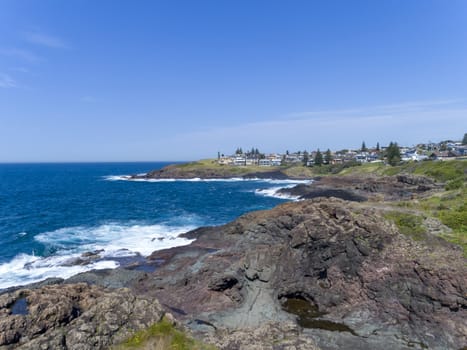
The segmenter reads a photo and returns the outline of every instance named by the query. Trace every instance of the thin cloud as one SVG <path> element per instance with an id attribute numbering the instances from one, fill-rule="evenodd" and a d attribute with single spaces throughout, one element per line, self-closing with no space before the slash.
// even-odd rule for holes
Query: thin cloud
<path id="1" fill-rule="evenodd" d="M 450 99 L 448 100 L 422 101 L 415 101 L 393 104 L 359 107 L 351 109 L 325 110 L 321 110 L 291 113 L 285 116 L 286 118 L 297 119 L 307 119 L 307 117 L 324 117 L 328 118 L 333 116 L 339 118 L 352 116 L 361 117 L 369 115 L 378 115 L 397 114 L 411 112 L 433 111 L 441 108 L 452 107 L 467 102 L 462 99 Z"/>
<path id="2" fill-rule="evenodd" d="M 359 146 L 364 139 L 368 145 L 375 145 L 377 141 L 383 145 L 395 140 L 405 145 L 409 145 L 439 138 L 447 138 L 454 137 L 467 127 L 465 116 L 467 112 L 465 101 L 453 100 L 449 102 L 390 105 L 390 108 L 365 108 L 330 111 L 326 114 L 322 113 L 306 117 L 284 118 L 277 118 L 260 121 L 253 121 L 229 127 L 213 128 L 194 131 L 182 131 L 178 134 L 164 140 L 163 144 L 176 146 L 180 142 L 196 145 L 192 151 L 199 150 L 200 154 L 209 154 L 216 150 L 227 152 L 239 146 L 256 146 L 267 152 L 272 152 L 282 151 L 286 149 L 307 150 L 319 148 L 339 149 Z"/>
<path id="3" fill-rule="evenodd" d="M 34 53 L 30 51 L 22 49 L 14 48 L 1 48 L 0 51 L 0 55 L 7 56 L 19 59 L 25 61 L 33 63 L 41 61 L 42 59 Z"/>
<path id="4" fill-rule="evenodd" d="M 6 74 L 0 73 L 0 88 L 13 88 L 17 87 L 17 84 L 15 80 L 8 75 Z"/>
<path id="5" fill-rule="evenodd" d="M 53 36 L 39 32 L 25 32 L 24 35 L 24 39 L 30 43 L 51 48 L 58 48 L 65 49 L 69 48 L 69 45 L 59 37 Z"/>

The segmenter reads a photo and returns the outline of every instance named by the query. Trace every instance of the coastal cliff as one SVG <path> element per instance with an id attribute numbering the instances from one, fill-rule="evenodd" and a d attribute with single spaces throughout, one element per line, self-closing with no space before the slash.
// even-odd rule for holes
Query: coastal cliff
<path id="1" fill-rule="evenodd" d="M 94 271 L 77 275 L 67 280 L 53 280 L 39 285 L 13 289 L 0 295 L 0 349 L 33 349 L 38 348 L 73 349 L 142 348 L 125 346 L 131 337 L 161 323 L 166 314 L 171 324 L 205 342 L 189 347 L 195 349 L 270 349 L 401 349 L 464 349 L 467 345 L 467 262 L 462 248 L 443 239 L 456 232 L 456 220 L 452 226 L 447 215 L 466 215 L 461 202 L 465 196 L 465 187 L 448 192 L 444 190 L 445 184 L 426 177 L 409 175 L 383 176 L 353 174 L 349 176 L 322 177 L 312 184 L 283 190 L 287 194 L 302 197 L 301 201 L 282 204 L 270 210 L 249 213 L 226 225 L 200 228 L 183 235 L 195 241 L 191 245 L 153 252 L 145 261 L 119 269 Z M 421 211 L 434 205 L 440 211 L 439 220 Z"/>

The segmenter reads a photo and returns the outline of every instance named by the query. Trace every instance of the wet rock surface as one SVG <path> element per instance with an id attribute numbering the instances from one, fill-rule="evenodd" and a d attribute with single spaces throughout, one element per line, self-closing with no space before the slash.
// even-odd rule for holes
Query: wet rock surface
<path id="1" fill-rule="evenodd" d="M 448 244 L 437 247 L 414 241 L 402 235 L 374 209 L 367 206 L 335 199 L 318 198 L 308 201 L 283 204 L 272 210 L 247 214 L 232 223 L 219 227 L 203 228 L 190 232 L 186 236 L 198 238 L 192 245 L 153 253 L 151 259 L 159 261 L 160 265 L 157 270 L 131 287 L 137 292 L 157 298 L 165 305 L 181 311 L 177 316 L 202 337 L 215 340 L 221 348 L 230 349 L 255 346 L 247 340 L 240 341 L 241 335 L 264 331 L 263 342 L 272 349 L 295 348 L 318 346 L 323 349 L 459 349 L 467 344 L 467 277 L 466 262 L 459 250 Z M 305 315 L 284 308 L 284 302 L 299 299 L 316 308 L 316 314 L 302 322 Z M 309 342 L 286 343 L 272 334 L 284 324 L 293 324 L 297 336 L 289 336 Z"/>

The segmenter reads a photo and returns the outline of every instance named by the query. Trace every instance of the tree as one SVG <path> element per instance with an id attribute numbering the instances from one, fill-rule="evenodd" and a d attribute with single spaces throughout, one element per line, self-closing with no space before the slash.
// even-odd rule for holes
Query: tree
<path id="1" fill-rule="evenodd" d="M 462 143 L 463 145 L 467 145 L 467 133 L 465 133 L 463 138 Z"/>
<path id="2" fill-rule="evenodd" d="M 368 150 L 366 146 L 365 141 L 363 141 L 362 144 L 361 148 L 361 152 L 366 152 Z"/>
<path id="3" fill-rule="evenodd" d="M 401 158 L 400 149 L 397 143 L 390 142 L 390 143 L 386 151 L 386 155 L 388 163 L 393 166 L 398 164 L 400 162 Z"/>
<path id="4" fill-rule="evenodd" d="M 315 155 L 314 162 L 315 165 L 321 166 L 323 163 L 323 156 L 319 149 L 318 149 Z"/>
<path id="5" fill-rule="evenodd" d="M 329 148 L 325 153 L 324 157 L 324 161 L 326 164 L 330 164 L 332 160 L 332 154 Z"/>
<path id="6" fill-rule="evenodd" d="M 379 152 L 380 150 L 380 146 L 379 142 L 377 142 L 376 147 L 376 151 Z"/>
<path id="7" fill-rule="evenodd" d="M 235 153 L 235 154 L 239 155 L 243 154 L 243 151 L 241 147 L 239 147 L 239 149 L 238 147 Z"/>
<path id="8" fill-rule="evenodd" d="M 308 165 L 309 157 L 308 152 L 305 150 L 303 153 L 303 165 L 306 166 Z"/>

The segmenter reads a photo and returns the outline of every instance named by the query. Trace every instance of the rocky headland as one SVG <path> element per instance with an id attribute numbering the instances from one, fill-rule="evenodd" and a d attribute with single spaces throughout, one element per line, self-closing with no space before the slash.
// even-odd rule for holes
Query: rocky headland
<path id="1" fill-rule="evenodd" d="M 186 331 L 220 349 L 404 349 L 464 349 L 467 345 L 467 266 L 462 249 L 438 237 L 441 224 L 435 225 L 429 220 L 422 221 L 423 240 L 401 233 L 399 227 L 386 218 L 387 202 L 411 199 L 417 200 L 442 191 L 442 186 L 429 178 L 403 175 L 387 177 L 366 176 L 324 177 L 309 185 L 302 185 L 286 190 L 288 194 L 302 197 L 302 201 L 282 204 L 271 210 L 249 213 L 224 226 L 199 228 L 184 235 L 197 240 L 189 245 L 155 252 L 140 264 L 114 270 L 93 271 L 75 276 L 66 281 L 50 281 L 33 287 L 14 289 L 0 295 L 0 348 L 105 349 L 121 342 L 132 333 L 160 320 L 165 313 L 170 313 Z"/>
<path id="2" fill-rule="evenodd" d="M 265 179 L 310 179 L 312 175 L 311 169 L 301 166 L 274 167 L 246 166 L 218 165 L 216 161 L 212 160 L 206 160 L 204 161 L 169 165 L 161 169 L 154 170 L 142 175 L 133 175 L 129 178 L 134 180 L 141 179 L 193 179 L 197 178 L 202 179 L 216 179 L 239 178 L 250 179 L 254 178 Z"/>

